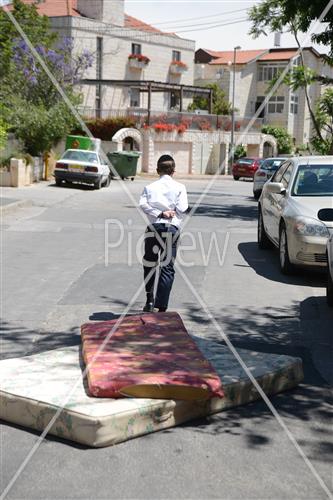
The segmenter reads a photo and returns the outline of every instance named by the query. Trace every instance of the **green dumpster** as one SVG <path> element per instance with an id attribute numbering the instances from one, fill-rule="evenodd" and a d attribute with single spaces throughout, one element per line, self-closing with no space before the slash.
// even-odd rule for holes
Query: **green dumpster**
<path id="1" fill-rule="evenodd" d="M 137 165 L 140 155 L 138 152 L 130 151 L 121 151 L 117 152 L 108 153 L 107 156 L 111 163 L 113 167 L 110 174 L 114 177 L 115 173 L 122 179 L 131 178 L 132 181 L 136 175 L 137 171 Z"/>

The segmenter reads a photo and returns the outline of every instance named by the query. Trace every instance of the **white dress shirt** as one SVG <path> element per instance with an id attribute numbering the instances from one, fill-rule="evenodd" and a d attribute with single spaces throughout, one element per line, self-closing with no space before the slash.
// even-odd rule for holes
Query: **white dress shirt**
<path id="1" fill-rule="evenodd" d="M 171 224 L 177 227 L 180 226 L 188 207 L 187 193 L 184 185 L 175 181 L 170 175 L 162 175 L 160 179 L 146 186 L 140 198 L 139 206 L 145 213 L 148 217 L 150 223 L 160 223 Z M 161 218 L 161 213 L 168 210 L 172 210 L 176 212 L 175 217 L 168 219 Z"/>

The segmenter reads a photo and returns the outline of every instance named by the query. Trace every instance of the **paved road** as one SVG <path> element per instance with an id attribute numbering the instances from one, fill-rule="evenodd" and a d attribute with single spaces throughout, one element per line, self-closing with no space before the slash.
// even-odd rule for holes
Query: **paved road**
<path id="1" fill-rule="evenodd" d="M 251 183 L 220 179 L 216 182 L 189 221 L 182 242 L 184 248 L 180 255 L 181 269 L 176 278 L 171 307 L 180 311 L 191 333 L 222 341 L 196 299 L 198 293 L 236 347 L 299 356 L 304 360 L 305 382 L 296 390 L 274 397 L 272 401 L 324 481 L 331 488 L 329 457 L 332 449 L 329 433 L 329 384 L 333 379 L 330 365 L 332 350 L 332 313 L 325 304 L 324 275 L 301 272 L 290 278 L 279 274 L 277 253 L 273 251 L 258 251 L 256 244 L 256 204 L 251 196 Z M 100 320 L 114 317 L 126 307 L 142 280 L 141 267 L 136 258 L 136 245 L 144 228 L 144 222 L 134 207 L 145 180 L 124 183 L 133 198 L 124 193 L 121 182 L 114 181 L 109 189 L 94 191 L 89 188 L 58 188 L 44 184 L 15 191 L 15 198 L 35 200 L 33 206 L 20 209 L 3 217 L 4 271 L 5 295 L 3 299 L 4 330 L 3 339 L 3 357 L 21 356 L 79 342 L 79 325 L 89 319 Z M 250 405 L 105 449 L 87 449 L 50 437 L 46 438 L 9 493 L 8 498 L 42 499 L 167 498 L 270 498 L 275 499 L 326 498 L 325 494 L 271 414 L 261 401 Z M 3 461 L 1 468 L 3 489 L 36 442 L 38 434 L 4 423 L 2 427 Z M 192 204 L 198 199 L 208 180 L 185 181 Z M 105 219 L 116 219 L 108 223 L 108 265 L 105 266 Z M 130 311 L 139 311 L 145 297 L 143 293 L 131 306 Z M 122 244 L 114 247 L 122 232 L 117 221 L 121 221 L 125 229 Z M 192 287 L 188 287 L 180 272 L 184 272 Z M 10 197 L 11 190 L 5 190 L 4 196 Z"/>

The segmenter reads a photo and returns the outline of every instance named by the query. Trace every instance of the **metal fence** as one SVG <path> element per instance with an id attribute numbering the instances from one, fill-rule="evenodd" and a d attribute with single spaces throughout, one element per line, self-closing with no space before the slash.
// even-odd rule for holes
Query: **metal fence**
<path id="1" fill-rule="evenodd" d="M 92 119 L 98 116 L 101 118 L 131 118 L 137 128 L 151 127 L 161 131 L 171 131 L 172 129 L 189 130 L 214 131 L 218 130 L 231 131 L 232 125 L 231 116 L 216 115 L 201 113 L 197 113 L 170 111 L 159 111 L 153 110 L 148 113 L 148 110 L 143 108 L 111 109 L 96 110 L 91 108 L 84 107 L 79 110 L 84 118 Z M 235 131 L 244 131 L 249 125 L 252 119 L 248 117 L 239 117 L 235 115 Z M 253 121 L 249 131 L 260 131 L 263 124 L 263 119 L 258 118 Z"/>

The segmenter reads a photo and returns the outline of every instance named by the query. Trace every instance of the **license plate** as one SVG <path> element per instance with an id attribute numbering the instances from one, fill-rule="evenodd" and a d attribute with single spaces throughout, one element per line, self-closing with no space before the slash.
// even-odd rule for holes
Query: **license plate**
<path id="1" fill-rule="evenodd" d="M 71 165 L 68 170 L 71 172 L 84 172 L 84 167 L 83 167 L 79 165 Z"/>

